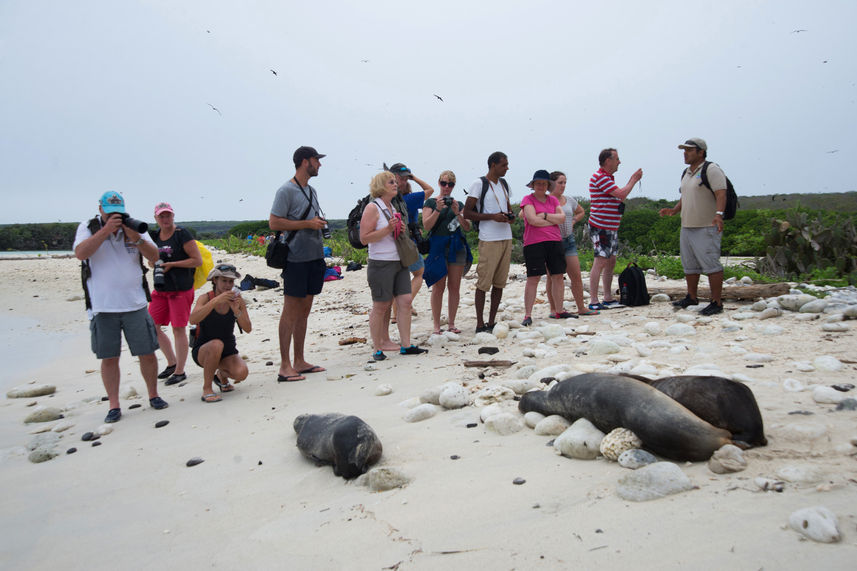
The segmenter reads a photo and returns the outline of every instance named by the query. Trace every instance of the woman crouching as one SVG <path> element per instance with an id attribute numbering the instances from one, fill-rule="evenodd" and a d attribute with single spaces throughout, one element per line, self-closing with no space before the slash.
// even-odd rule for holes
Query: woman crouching
<path id="1" fill-rule="evenodd" d="M 216 383 L 222 392 L 231 392 L 235 388 L 230 382 L 231 378 L 237 383 L 247 378 L 248 367 L 238 353 L 234 331 L 236 321 L 241 332 L 251 332 L 252 326 L 245 303 L 239 292 L 233 291 L 235 280 L 242 277 L 234 266 L 229 264 L 219 264 L 212 269 L 207 278 L 212 282 L 213 290 L 199 297 L 190 315 L 189 322 L 197 326 L 193 345 L 192 356 L 194 362 L 203 368 L 204 380 L 202 402 L 218 402 L 222 398 L 213 392 L 212 383 Z"/>

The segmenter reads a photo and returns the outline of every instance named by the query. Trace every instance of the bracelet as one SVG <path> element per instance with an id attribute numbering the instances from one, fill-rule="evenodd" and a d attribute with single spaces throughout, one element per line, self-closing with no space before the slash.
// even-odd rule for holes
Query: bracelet
<path id="1" fill-rule="evenodd" d="M 134 243 L 135 246 L 139 246 L 144 240 L 141 235 L 141 237 Z"/>
<path id="2" fill-rule="evenodd" d="M 715 214 L 718 215 L 722 217 L 724 214 L 724 212 L 722 211 L 716 211 Z"/>

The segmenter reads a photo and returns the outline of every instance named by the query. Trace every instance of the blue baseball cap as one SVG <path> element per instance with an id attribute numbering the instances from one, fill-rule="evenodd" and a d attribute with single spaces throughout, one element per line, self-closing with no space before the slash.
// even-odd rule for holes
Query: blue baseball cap
<path id="1" fill-rule="evenodd" d="M 124 201 L 123 197 L 116 191 L 107 191 L 100 197 L 100 205 L 105 214 L 114 213 L 119 213 L 123 214 L 126 213 Z"/>

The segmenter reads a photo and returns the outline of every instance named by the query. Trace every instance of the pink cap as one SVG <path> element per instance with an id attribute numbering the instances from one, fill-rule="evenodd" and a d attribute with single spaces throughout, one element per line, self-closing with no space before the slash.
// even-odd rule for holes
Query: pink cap
<path id="1" fill-rule="evenodd" d="M 174 213 L 174 211 L 170 204 L 165 202 L 160 202 L 155 206 L 154 215 L 157 216 L 161 213 L 166 211 Z"/>

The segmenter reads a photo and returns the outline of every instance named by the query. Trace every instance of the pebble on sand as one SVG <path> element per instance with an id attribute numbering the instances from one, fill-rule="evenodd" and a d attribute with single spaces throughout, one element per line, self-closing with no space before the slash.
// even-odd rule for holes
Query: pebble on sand
<path id="1" fill-rule="evenodd" d="M 55 385 L 42 384 L 37 385 L 27 385 L 13 388 L 6 393 L 7 398 L 32 398 L 42 396 L 50 395 L 55 393 L 56 389 Z"/>
<path id="2" fill-rule="evenodd" d="M 24 424 L 35 423 L 48 422 L 64 418 L 63 417 L 62 412 L 59 408 L 53 407 L 47 407 L 37 406 L 24 420 Z"/>
<path id="3" fill-rule="evenodd" d="M 816 506 L 797 510 L 789 516 L 789 526 L 794 530 L 813 541 L 825 543 L 833 543 L 841 541 L 841 535 L 836 515 L 827 508 L 823 506 Z"/>
<path id="4" fill-rule="evenodd" d="M 620 479 L 617 485 L 617 494 L 624 499 L 632 501 L 647 501 L 661 498 L 674 494 L 693 489 L 693 485 L 687 476 L 675 464 L 668 462 L 656 462 L 624 475 Z"/>
<path id="5" fill-rule="evenodd" d="M 186 462 L 186 467 L 191 467 L 195 466 L 204 462 L 203 458 L 197 457 L 193 457 Z"/>

